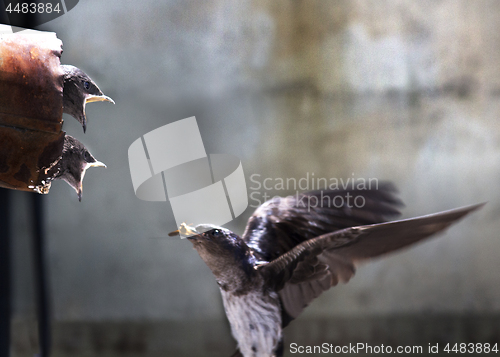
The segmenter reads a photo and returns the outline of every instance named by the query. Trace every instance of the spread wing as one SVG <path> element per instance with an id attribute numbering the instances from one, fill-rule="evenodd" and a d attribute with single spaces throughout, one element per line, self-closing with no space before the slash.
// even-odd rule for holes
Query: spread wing
<path id="1" fill-rule="evenodd" d="M 469 213 L 484 205 L 480 204 L 419 217 L 391 222 L 354 227 L 322 235 L 303 242 L 269 263 L 261 265 L 259 269 L 265 278 L 268 286 L 279 291 L 286 314 L 285 324 L 297 317 L 310 302 L 324 291 L 335 285 L 340 281 L 347 282 L 354 274 L 354 264 L 364 259 L 376 257 L 410 245 L 444 230 L 452 224 Z"/>
<path id="2" fill-rule="evenodd" d="M 377 187 L 369 190 L 365 189 L 355 190 L 335 190 L 315 191 L 282 198 L 278 197 L 266 202 L 258 208 L 250 218 L 242 237 L 251 249 L 258 260 L 268 262 L 277 258 L 290 250 L 297 245 L 309 239 L 331 232 L 350 227 L 384 222 L 390 217 L 399 215 L 398 207 L 402 206 L 402 202 L 396 197 L 396 191 L 393 185 L 389 183 L 379 183 Z"/>
<path id="3" fill-rule="evenodd" d="M 346 228 L 384 222 L 389 218 L 399 215 L 398 207 L 402 206 L 402 202 L 396 197 L 396 189 L 391 183 L 381 182 L 372 189 L 344 190 L 331 190 L 315 191 L 293 196 L 282 198 L 277 197 L 263 204 L 257 209 L 249 220 L 244 233 L 242 237 L 260 262 L 266 263 L 278 258 L 298 245 L 310 239 Z M 311 279 L 311 281 L 303 284 L 288 284 L 289 288 L 282 290 L 280 294 L 284 306 L 283 315 L 283 322 L 299 315 L 293 307 L 293 301 L 310 301 L 331 286 L 321 279 Z M 331 275 L 346 281 L 354 273 L 354 268 L 351 263 L 338 259 L 329 261 L 328 269 Z M 307 260 L 307 267 L 314 266 L 318 274 L 325 274 L 325 262 Z"/>

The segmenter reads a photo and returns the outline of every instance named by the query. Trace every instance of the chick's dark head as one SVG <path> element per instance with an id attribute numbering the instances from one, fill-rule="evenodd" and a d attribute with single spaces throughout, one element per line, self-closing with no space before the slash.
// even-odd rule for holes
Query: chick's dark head
<path id="1" fill-rule="evenodd" d="M 78 195 L 79 201 L 81 201 L 82 195 L 82 182 L 86 172 L 89 167 L 107 167 L 104 163 L 96 160 L 83 144 L 76 139 L 66 134 L 65 138 L 62 155 L 57 165 L 49 171 L 53 171 L 53 180 L 61 179 L 67 182 L 70 186 L 74 188 Z"/>
<path id="2" fill-rule="evenodd" d="M 86 131 L 87 121 L 85 113 L 85 107 L 87 103 L 101 101 L 108 101 L 114 104 L 114 101 L 109 97 L 103 94 L 95 82 L 85 73 L 77 67 L 69 65 L 62 65 L 64 73 L 63 102 L 63 112 L 73 116 L 73 117 L 79 121 L 83 128 L 84 132 Z"/>

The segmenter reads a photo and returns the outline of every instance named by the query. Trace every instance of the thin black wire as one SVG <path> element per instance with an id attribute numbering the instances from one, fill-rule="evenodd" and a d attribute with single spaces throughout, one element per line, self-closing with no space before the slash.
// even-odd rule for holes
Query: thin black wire
<path id="1" fill-rule="evenodd" d="M 0 357 L 8 357 L 10 350 L 10 337 L 11 333 L 10 329 L 11 317 L 11 237 L 10 201 L 11 191 L 0 187 Z"/>
<path id="2" fill-rule="evenodd" d="M 49 296 L 48 279 L 45 258 L 45 240 L 44 213 L 43 196 L 38 194 L 29 194 L 32 198 L 33 216 L 33 234 L 34 242 L 33 246 L 34 250 L 34 270 L 36 289 L 36 294 L 38 314 L 38 320 L 40 347 L 40 357 L 47 357 L 50 355 L 51 347 L 51 313 Z"/>

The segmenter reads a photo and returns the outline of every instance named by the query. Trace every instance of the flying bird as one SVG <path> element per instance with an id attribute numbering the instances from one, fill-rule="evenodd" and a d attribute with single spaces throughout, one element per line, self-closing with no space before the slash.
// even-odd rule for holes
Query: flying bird
<path id="1" fill-rule="evenodd" d="M 85 107 L 87 103 L 99 101 L 107 101 L 115 104 L 115 102 L 109 97 L 104 94 L 90 77 L 77 67 L 69 65 L 61 65 L 64 71 L 63 84 L 63 112 L 69 114 L 79 121 L 83 128 L 84 133 L 86 132 L 87 122 L 85 111 Z"/>
<path id="2" fill-rule="evenodd" d="M 55 180 L 65 180 L 76 192 L 80 202 L 82 197 L 82 182 L 87 169 L 91 167 L 107 167 L 104 163 L 97 161 L 81 142 L 71 136 L 66 134 L 64 140 L 62 155 L 55 165 L 47 170 L 50 181 Z"/>
<path id="3" fill-rule="evenodd" d="M 282 329 L 298 316 L 309 303 L 323 292 L 341 282 L 347 282 L 354 276 L 356 263 L 403 248 L 442 231 L 469 213 L 479 208 L 481 204 L 399 221 L 386 222 L 387 218 L 400 214 L 397 208 L 403 204 L 395 196 L 393 185 L 385 184 L 373 190 L 317 191 L 284 198 L 276 197 L 260 206 L 250 218 L 241 237 L 227 229 L 207 224 L 203 224 L 193 227 L 183 224 L 178 230 L 169 234 L 187 237 L 214 275 L 221 292 L 226 314 L 231 326 L 232 335 L 237 341 L 238 348 L 233 356 L 256 357 L 282 356 L 284 348 Z M 340 209 L 331 204 L 337 195 L 347 197 L 348 193 L 352 197 L 363 196 L 365 204 L 361 207 L 343 205 Z M 313 198 L 321 204 L 309 205 Z"/>

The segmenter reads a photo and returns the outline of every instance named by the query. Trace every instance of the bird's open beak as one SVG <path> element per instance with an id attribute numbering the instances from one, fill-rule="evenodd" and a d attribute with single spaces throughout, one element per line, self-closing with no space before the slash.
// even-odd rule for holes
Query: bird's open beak
<path id="1" fill-rule="evenodd" d="M 82 193 L 82 182 L 83 180 L 87 169 L 91 167 L 107 167 L 105 164 L 99 161 L 97 161 L 90 163 L 86 163 L 82 171 L 81 178 L 81 180 L 78 185 L 75 189 L 78 195 L 79 200 L 81 203 Z"/>
<path id="2" fill-rule="evenodd" d="M 114 100 L 111 98 L 105 95 L 89 95 L 85 98 L 85 102 L 87 103 L 103 101 L 107 101 L 113 104 L 115 104 Z"/>
<path id="3" fill-rule="evenodd" d="M 87 102 L 88 103 L 106 101 L 110 102 L 113 104 L 115 104 L 114 100 L 111 98 L 105 95 L 87 95 L 84 101 L 83 108 L 83 117 L 81 118 L 81 122 L 83 129 L 84 133 L 86 132 L 87 122 L 85 110 Z"/>

